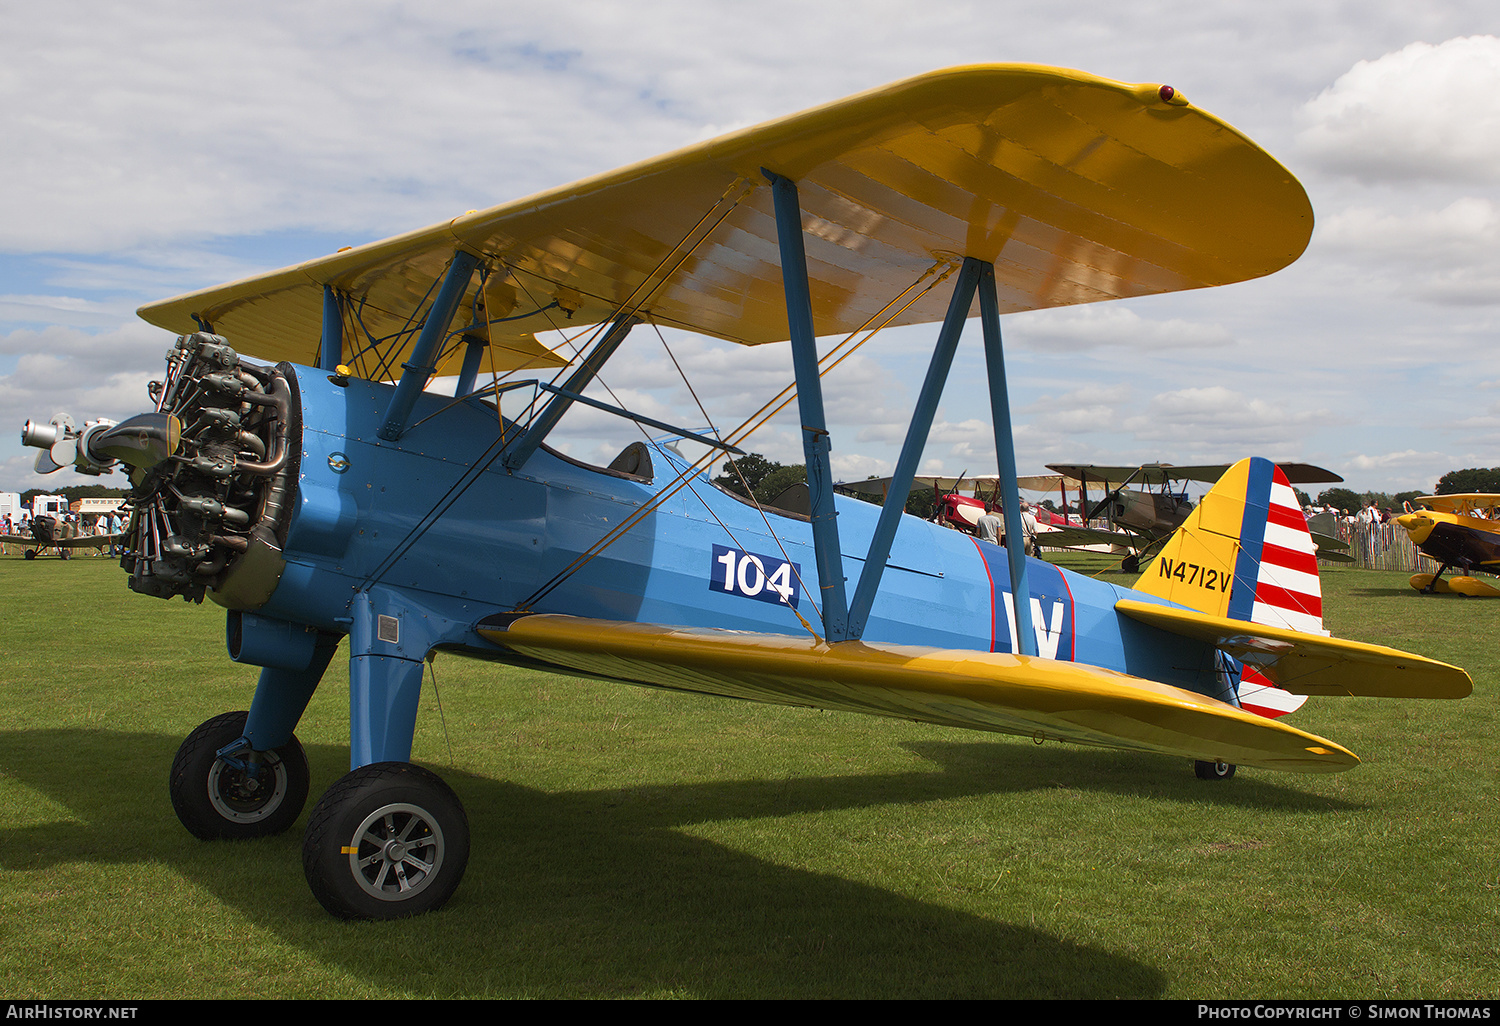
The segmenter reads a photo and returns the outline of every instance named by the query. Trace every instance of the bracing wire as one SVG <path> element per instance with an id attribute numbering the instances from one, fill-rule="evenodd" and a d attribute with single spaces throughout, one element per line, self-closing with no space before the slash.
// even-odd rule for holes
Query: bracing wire
<path id="1" fill-rule="evenodd" d="M 819 375 L 823 376 L 881 331 L 903 312 L 952 274 L 956 268 L 949 262 L 939 261 L 922 272 L 915 281 L 819 360 Z M 719 456 L 711 452 L 687 466 L 650 501 L 639 507 L 519 604 L 517 611 L 527 611 L 662 504 L 686 486 L 689 478 L 706 469 Z M 738 446 L 789 404 L 796 396 L 795 383 L 785 388 L 721 440 Z M 875 327 L 870 327 L 888 310 L 890 314 Z M 902 298 L 910 294 L 911 299 L 897 307 Z M 854 340 L 867 329 L 871 329 L 861 338 Z"/>
<path id="2" fill-rule="evenodd" d="M 454 762 L 454 758 L 451 743 L 451 737 L 448 730 L 435 675 L 435 664 L 436 650 L 429 650 L 426 659 L 428 671 L 431 679 L 433 692 L 439 714 L 443 734 L 448 753 L 448 760 L 450 767 Z"/>
<path id="3" fill-rule="evenodd" d="M 616 314 L 592 328 L 595 333 L 608 331 L 608 323 L 636 314 L 728 216 L 749 191 L 749 183 L 741 178 L 732 183 L 715 203 L 677 242 L 616 310 Z M 366 585 L 377 582 L 443 513 L 464 494 L 504 449 L 503 429 L 500 435 L 396 545 L 365 580 Z M 679 252 L 678 260 L 649 289 L 645 288 Z M 698 232 L 721 207 L 721 212 L 705 232 Z M 687 247 L 694 234 L 700 235 Z M 559 367 L 558 376 L 566 369 Z M 530 409 L 535 409 L 535 396 Z"/>

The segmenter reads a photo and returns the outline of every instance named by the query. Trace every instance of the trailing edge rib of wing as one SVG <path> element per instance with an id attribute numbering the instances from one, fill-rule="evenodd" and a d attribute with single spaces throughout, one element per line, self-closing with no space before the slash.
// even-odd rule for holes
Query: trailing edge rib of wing
<path id="1" fill-rule="evenodd" d="M 828 645 L 811 638 L 606 621 L 549 614 L 495 617 L 478 625 L 481 635 L 517 654 L 557 668 L 615 680 L 778 704 L 858 712 L 1031 737 L 1300 772 L 1336 772 L 1356 766 L 1358 758 L 1335 743 L 1188 691 L 1088 665 L 1025 656 L 850 642 Z"/>
<path id="2" fill-rule="evenodd" d="M 1305 192 L 1291 173 L 1237 130 L 1155 85 L 1130 85 L 1068 70 L 1027 65 L 981 65 L 933 72 L 708 141 L 585 180 L 284 269 L 148 305 L 140 316 L 174 332 L 196 331 L 195 314 L 253 357 L 312 363 L 317 351 L 325 285 L 347 298 L 346 317 L 374 338 L 386 337 L 413 323 L 458 247 L 478 255 L 505 302 L 490 301 L 493 335 L 598 324 L 626 302 L 644 318 L 749 345 L 788 338 L 772 203 L 762 168 L 796 181 L 801 198 L 815 326 L 821 335 L 854 331 L 913 285 L 969 256 L 994 263 L 1002 313 L 1226 284 L 1268 274 L 1297 259 L 1310 237 L 1314 217 Z M 907 295 L 893 325 L 937 321 L 945 315 L 948 289 Z M 438 369 L 449 374 L 461 355 L 455 350 Z M 472 284 L 459 314 L 474 307 Z"/>

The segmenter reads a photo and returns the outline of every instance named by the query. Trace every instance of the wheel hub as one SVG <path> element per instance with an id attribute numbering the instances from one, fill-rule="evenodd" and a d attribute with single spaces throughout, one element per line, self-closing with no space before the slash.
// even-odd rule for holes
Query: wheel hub
<path id="1" fill-rule="evenodd" d="M 444 857 L 445 847 L 442 831 L 432 815 L 415 804 L 397 803 L 378 808 L 363 819 L 347 849 L 350 869 L 361 890 L 383 901 L 402 901 L 412 897 L 436 880 Z"/>
<path id="2" fill-rule="evenodd" d="M 248 821 L 260 818 L 272 812 L 278 807 L 287 789 L 287 777 L 273 753 L 267 753 L 269 761 L 259 764 L 253 774 L 223 759 L 216 760 L 208 780 L 208 795 L 211 804 L 224 818 L 235 821 Z M 266 773 L 270 775 L 269 784 L 261 779 Z"/>

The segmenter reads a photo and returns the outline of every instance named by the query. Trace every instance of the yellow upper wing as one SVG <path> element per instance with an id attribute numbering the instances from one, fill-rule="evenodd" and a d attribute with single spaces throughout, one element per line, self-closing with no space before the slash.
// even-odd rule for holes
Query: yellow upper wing
<path id="1" fill-rule="evenodd" d="M 1414 500 L 1415 504 L 1438 511 L 1461 515 L 1469 515 L 1476 512 L 1500 507 L 1500 494 L 1488 493 L 1459 493 L 1453 494 L 1426 496 Z"/>
<path id="2" fill-rule="evenodd" d="M 309 362 L 317 351 L 325 284 L 349 296 L 370 335 L 387 336 L 412 321 L 457 247 L 480 255 L 491 273 L 490 316 L 528 314 L 557 301 L 563 306 L 493 327 L 496 334 L 596 323 L 627 304 L 653 320 L 749 344 L 784 340 L 787 330 L 772 206 L 762 167 L 798 182 L 803 209 L 815 324 L 819 334 L 843 333 L 861 325 L 936 264 L 970 255 L 995 263 L 1002 313 L 1230 283 L 1267 274 L 1297 259 L 1314 223 L 1307 196 L 1290 172 L 1233 128 L 1155 85 L 1126 85 L 1077 72 L 1027 65 L 966 66 L 919 76 L 553 190 L 303 264 L 143 307 L 141 317 L 175 332 L 195 331 L 195 313 L 251 356 Z M 941 320 L 948 292 L 939 288 L 905 309 L 893 324 Z"/>
<path id="3" fill-rule="evenodd" d="M 605 621 L 551 614 L 530 614 L 479 628 L 485 637 L 520 654 L 557 667 L 606 678 L 771 703 L 860 712 L 1032 737 L 1299 772 L 1337 772 L 1357 765 L 1359 759 L 1336 743 L 1185 690 L 1087 665 L 1005 654 L 846 642 L 832 645 L 810 638 Z"/>

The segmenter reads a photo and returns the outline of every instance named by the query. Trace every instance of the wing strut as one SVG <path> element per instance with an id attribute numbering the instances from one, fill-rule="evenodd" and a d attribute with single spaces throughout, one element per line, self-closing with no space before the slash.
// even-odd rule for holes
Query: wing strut
<path id="1" fill-rule="evenodd" d="M 640 319 L 633 310 L 619 315 L 591 352 L 537 416 L 504 459 L 505 466 L 513 470 L 522 467 L 573 402 L 573 397 L 583 392 Z"/>
<path id="2" fill-rule="evenodd" d="M 1020 654 L 1036 655 L 1019 495 L 993 264 L 973 258 L 965 258 L 870 546 L 851 606 L 846 605 L 842 555 L 835 516 L 828 434 L 821 391 L 798 194 L 794 182 L 763 168 L 772 189 L 811 503 L 811 524 L 820 585 L 825 636 L 829 643 L 859 639 L 871 609 L 905 503 L 976 289 L 979 295 L 1006 530 L 1012 601 Z"/>
<path id="3" fill-rule="evenodd" d="M 474 392 L 484 352 L 489 345 L 489 341 L 472 332 L 464 334 L 465 350 L 458 381 L 455 387 L 455 396 L 466 396 Z"/>
<path id="4" fill-rule="evenodd" d="M 1020 655 L 1038 655 L 1037 641 L 1031 622 L 1030 595 L 1025 550 L 1025 537 L 1021 514 L 1012 425 L 1004 363 L 993 265 L 987 263 L 982 266 L 979 285 L 980 306 L 999 473 L 997 485 L 1002 490 L 1002 502 L 1011 584 L 1011 596 Z"/>
<path id="5" fill-rule="evenodd" d="M 829 643 L 857 639 L 857 633 L 851 636 L 829 456 L 831 446 L 826 424 L 811 311 L 811 302 L 798 194 L 794 182 L 762 168 L 771 184 L 792 351 L 810 500 L 810 516 L 820 588 L 824 636 Z"/>
<path id="6" fill-rule="evenodd" d="M 895 470 L 890 481 L 850 610 L 850 636 L 856 639 L 861 637 L 875 597 L 920 458 L 922 454 L 960 336 L 969 313 L 983 262 L 968 258 L 963 263 L 908 430 Z"/>
<path id="7" fill-rule="evenodd" d="M 331 285 L 324 285 L 323 293 L 322 329 L 318 367 L 333 373 L 342 362 L 343 334 L 343 323 L 341 303 L 338 295 Z"/>
<path id="8" fill-rule="evenodd" d="M 404 431 L 412 409 L 434 371 L 441 344 L 475 269 L 480 261 L 478 257 L 464 250 L 457 250 L 425 319 L 419 336 L 403 368 L 403 374 L 387 409 L 382 427 L 376 432 L 381 439 L 397 440 Z"/>

